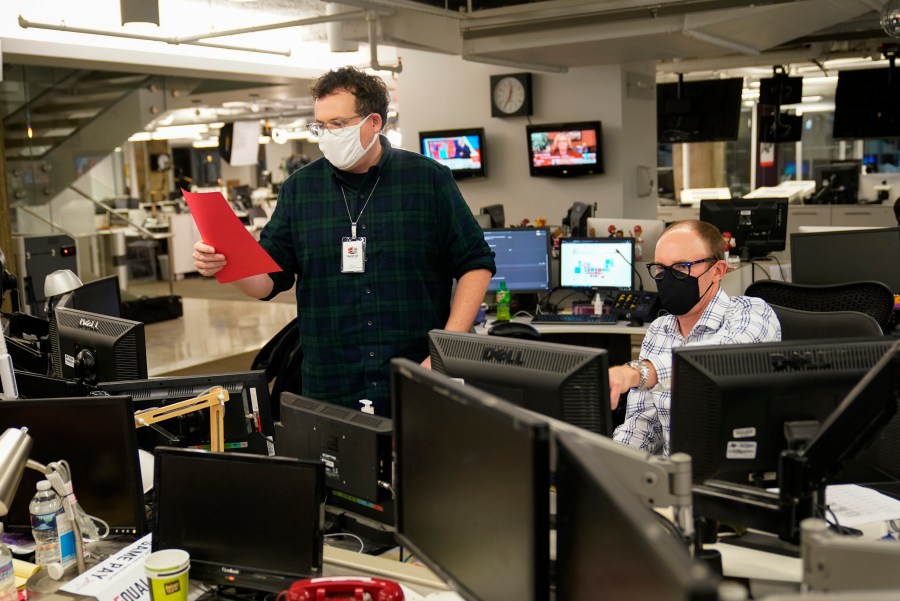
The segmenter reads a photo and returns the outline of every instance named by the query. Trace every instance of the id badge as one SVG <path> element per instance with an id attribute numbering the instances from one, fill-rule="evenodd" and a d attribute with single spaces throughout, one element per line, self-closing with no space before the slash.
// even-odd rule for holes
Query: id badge
<path id="1" fill-rule="evenodd" d="M 365 270 L 365 238 L 360 238 L 344 237 L 342 240 L 342 252 L 341 273 L 363 273 Z"/>

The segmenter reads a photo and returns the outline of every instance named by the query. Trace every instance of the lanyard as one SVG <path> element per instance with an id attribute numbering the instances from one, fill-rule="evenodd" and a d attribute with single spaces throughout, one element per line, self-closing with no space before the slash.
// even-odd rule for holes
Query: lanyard
<path id="1" fill-rule="evenodd" d="M 357 224 L 376 188 L 380 180 L 380 175 L 376 180 L 376 181 L 370 193 L 363 206 L 360 210 L 355 220 L 350 213 L 349 207 L 343 187 L 339 184 L 351 226 L 351 236 L 354 240 L 357 236 Z"/>

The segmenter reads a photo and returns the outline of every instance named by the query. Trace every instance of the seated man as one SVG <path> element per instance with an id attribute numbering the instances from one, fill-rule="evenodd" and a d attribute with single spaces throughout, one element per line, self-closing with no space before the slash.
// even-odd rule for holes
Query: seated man
<path id="1" fill-rule="evenodd" d="M 653 320 L 643 340 L 638 360 L 609 368 L 610 400 L 615 408 L 621 394 L 629 390 L 625 422 L 614 431 L 615 441 L 666 456 L 670 454 L 670 417 L 672 362 L 672 348 L 688 345 L 706 345 L 780 341 L 781 337 L 780 324 L 773 310 L 761 299 L 741 296 L 729 297 L 719 285 L 727 270 L 724 254 L 724 241 L 718 229 L 705 222 L 690 220 L 678 222 L 667 228 L 658 240 L 654 261 L 647 266 L 656 281 L 662 307 L 670 314 Z"/>

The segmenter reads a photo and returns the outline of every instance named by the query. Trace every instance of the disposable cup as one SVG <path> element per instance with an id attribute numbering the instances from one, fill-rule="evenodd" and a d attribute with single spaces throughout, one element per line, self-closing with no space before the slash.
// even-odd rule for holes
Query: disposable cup
<path id="1" fill-rule="evenodd" d="M 152 601 L 187 601 L 190 563 L 190 556 L 188 552 L 180 549 L 167 549 L 151 553 L 145 560 L 144 564 Z"/>

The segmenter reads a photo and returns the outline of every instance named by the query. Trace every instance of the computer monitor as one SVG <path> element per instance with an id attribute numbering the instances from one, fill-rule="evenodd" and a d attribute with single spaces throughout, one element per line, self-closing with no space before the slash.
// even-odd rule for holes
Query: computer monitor
<path id="1" fill-rule="evenodd" d="M 114 275 L 86 282 L 82 286 L 63 296 L 56 306 L 63 307 L 114 317 L 121 317 L 121 293 L 118 276 Z"/>
<path id="2" fill-rule="evenodd" d="M 50 323 L 51 359 L 55 376 L 70 379 L 78 379 L 92 385 L 102 381 L 115 381 L 147 378 L 147 363 L 143 323 L 64 307 L 55 307 L 54 318 Z"/>
<path id="3" fill-rule="evenodd" d="M 392 403 L 393 407 L 398 541 L 469 601 L 547 601 L 549 597 L 549 516 L 550 456 L 549 425 L 539 418 L 471 386 L 466 386 L 402 358 L 392 361 Z"/>
<path id="4" fill-rule="evenodd" d="M 216 385 L 224 388 L 229 394 L 229 400 L 225 405 L 223 418 L 225 449 L 229 451 L 238 451 L 268 454 L 268 445 L 263 436 L 273 436 L 274 424 L 270 402 L 268 384 L 264 370 L 192 376 L 174 376 L 98 383 L 98 388 L 110 394 L 128 395 L 132 396 L 136 410 L 162 407 L 204 394 Z M 161 423 L 156 426 L 169 433 L 168 438 L 153 428 L 140 428 L 138 438 L 141 448 L 150 451 L 159 445 L 204 448 L 210 448 L 210 430 L 209 409 L 203 409 Z"/>
<path id="5" fill-rule="evenodd" d="M 322 576 L 323 561 L 324 469 L 321 463 L 288 458 L 161 447 L 156 450 L 154 486 L 156 497 L 152 543 L 152 550 L 175 548 L 183 549 L 191 555 L 190 578 L 194 581 L 274 592 L 286 591 L 295 580 Z"/>
<path id="6" fill-rule="evenodd" d="M 786 249 L 788 210 L 787 198 L 756 198 L 754 199 L 704 200 L 700 202 L 700 220 L 716 226 L 723 234 L 727 232 L 731 233 L 736 245 L 731 251 L 740 256 L 742 260 L 750 260 L 767 256 L 772 252 Z"/>
<path id="7" fill-rule="evenodd" d="M 461 378 L 468 384 L 488 392 L 514 404 L 602 435 L 611 435 L 607 350 L 603 349 L 512 338 L 433 330 L 429 334 L 430 355 L 434 371 L 453 377 Z"/>
<path id="8" fill-rule="evenodd" d="M 110 534 L 142 536 L 147 528 L 141 474 L 131 398 L 124 396 L 89 396 L 85 397 L 5 400 L 0 411 L 0 433 L 11 427 L 27 427 L 34 444 L 30 458 L 45 465 L 50 462 L 64 460 L 69 463 L 74 491 L 80 505 L 86 513 L 103 519 L 110 527 Z M 45 477 L 33 470 L 25 470 L 16 495 L 5 520 L 8 531 L 30 532 L 29 502 L 36 489 L 36 483 Z"/>
<path id="9" fill-rule="evenodd" d="M 392 482 L 392 420 L 333 404 L 283 392 L 281 396 L 281 421 L 276 425 L 275 448 L 277 454 L 302 459 L 322 461 L 326 468 L 327 503 L 334 508 L 348 511 L 378 523 L 392 526 L 394 522 L 394 504 L 391 492 L 383 484 Z"/>
<path id="10" fill-rule="evenodd" d="M 586 440 L 572 433 L 560 432 L 556 434 L 557 463 L 556 468 L 556 598 L 562 601 L 595 601 L 602 590 L 602 599 L 625 601 L 644 599 L 658 601 L 696 601 L 717 599 L 718 580 L 704 564 L 694 563 L 686 546 L 662 525 L 660 517 L 640 503 L 638 497 L 631 493 Z"/>
<path id="11" fill-rule="evenodd" d="M 814 167 L 814 172 L 817 188 L 816 192 L 810 197 L 810 204 L 856 204 L 858 200 L 861 172 L 861 166 L 860 161 L 843 161 L 838 163 L 819 164 Z"/>
<path id="12" fill-rule="evenodd" d="M 661 220 L 615 218 L 607 217 L 592 217 L 587 220 L 589 236 L 602 238 L 619 236 L 636 239 L 640 236 L 641 240 L 640 244 L 641 250 L 638 254 L 637 239 L 635 243 L 635 260 L 648 262 L 653 260 L 657 242 L 665 228 L 665 222 Z M 641 228 L 638 236 L 637 226 Z"/>
<path id="13" fill-rule="evenodd" d="M 883 282 L 895 293 L 900 293 L 900 228 L 852 230 L 791 234 L 791 257 L 792 279 L 793 283 L 820 285 L 872 280 Z"/>
<path id="14" fill-rule="evenodd" d="M 671 452 L 686 452 L 691 456 L 694 482 L 700 483 L 713 478 L 742 482 L 774 480 L 780 453 L 789 446 L 785 424 L 813 421 L 807 434 L 813 434 L 870 368 L 878 362 L 895 341 L 887 338 L 849 340 L 827 344 L 817 341 L 730 345 L 701 348 L 682 347 L 674 350 L 671 426 Z"/>
<path id="15" fill-rule="evenodd" d="M 564 238 L 560 240 L 559 278 L 560 286 L 566 288 L 621 290 L 633 289 L 634 238 Z"/>
<path id="16" fill-rule="evenodd" d="M 505 219 L 504 206 L 501 204 L 495 204 L 481 207 L 480 214 L 489 215 L 491 224 L 490 227 L 495 228 L 501 228 L 505 226 Z"/>
<path id="17" fill-rule="evenodd" d="M 574 202 L 563 219 L 563 225 L 569 226 L 570 230 L 571 237 L 588 237 L 588 220 L 592 214 L 591 205 L 581 202 Z"/>
<path id="18" fill-rule="evenodd" d="M 550 233 L 549 228 L 506 228 L 484 230 L 485 240 L 495 254 L 496 272 L 490 281 L 488 291 L 493 292 L 498 289 L 501 281 L 506 283 L 508 289 L 513 292 L 537 292 L 550 290 L 550 254 L 551 250 Z"/>

